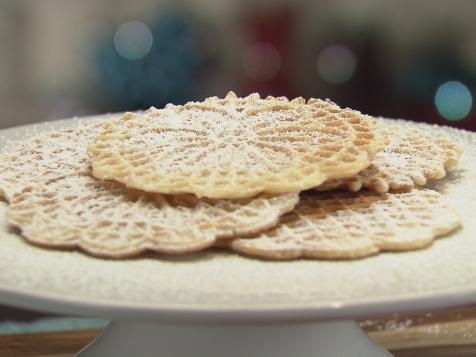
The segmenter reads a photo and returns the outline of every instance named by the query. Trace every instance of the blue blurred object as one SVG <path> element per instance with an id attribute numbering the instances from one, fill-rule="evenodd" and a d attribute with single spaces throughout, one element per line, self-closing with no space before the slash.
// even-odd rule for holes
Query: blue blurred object
<path id="1" fill-rule="evenodd" d="M 440 115 L 446 119 L 451 120 L 460 120 L 465 118 L 470 113 L 472 106 L 472 96 L 470 91 L 463 83 L 456 81 L 448 81 L 440 86 L 436 92 L 435 97 L 435 104 Z"/>
<path id="2" fill-rule="evenodd" d="M 147 36 L 149 41 L 151 33 L 153 41 L 151 46 L 146 47 L 148 51 L 142 58 L 128 59 L 117 50 L 113 36 L 99 44 L 96 53 L 98 80 L 106 99 L 113 110 L 131 110 L 145 108 L 152 106 L 161 107 L 170 102 L 180 104 L 195 98 L 199 95 L 200 75 L 205 69 L 207 57 L 202 50 L 202 41 L 200 29 L 189 15 L 177 12 L 162 16 L 153 21 Z M 122 36 L 127 39 L 134 40 L 140 39 L 140 33 Z M 134 50 L 138 48 L 131 43 L 130 49 Z"/>
<path id="3" fill-rule="evenodd" d="M 25 322 L 5 321 L 0 323 L 0 335 L 12 334 L 31 333 L 44 332 L 71 331 L 75 330 L 105 328 L 108 323 L 107 320 L 73 317 L 53 317 L 49 318 L 44 318 L 29 322 Z"/>

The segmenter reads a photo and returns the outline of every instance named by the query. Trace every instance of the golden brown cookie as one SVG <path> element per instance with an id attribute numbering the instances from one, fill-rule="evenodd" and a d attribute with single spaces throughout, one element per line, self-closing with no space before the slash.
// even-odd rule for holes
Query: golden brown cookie
<path id="1" fill-rule="evenodd" d="M 79 248 L 93 255 L 111 258 L 121 258 L 137 255 L 145 251 L 154 251 L 169 254 L 185 253 L 200 250 L 212 245 L 219 239 L 229 239 L 239 235 L 250 235 L 276 225 L 281 214 L 291 211 L 298 201 L 298 195 L 293 193 L 270 197 L 262 196 L 250 199 L 234 200 L 199 200 L 192 196 L 181 196 L 147 195 L 141 192 L 127 189 L 115 182 L 100 181 L 88 175 L 73 174 L 27 187 L 13 195 L 8 210 L 8 221 L 19 228 L 27 241 L 46 247 L 55 248 Z"/>
<path id="2" fill-rule="evenodd" d="M 443 137 L 432 137 L 419 130 L 393 124 L 382 124 L 382 134 L 388 138 L 388 144 L 384 150 L 378 153 L 369 167 L 350 178 L 328 180 L 315 189 L 323 191 L 339 188 L 344 188 L 354 192 L 359 190 L 363 187 L 378 193 L 384 193 L 390 190 L 397 191 L 408 191 L 417 186 L 425 186 L 428 180 L 440 179 L 446 176 L 446 171 L 456 166 L 462 151 L 458 145 Z"/>
<path id="3" fill-rule="evenodd" d="M 241 99 L 230 93 L 223 99 L 212 97 L 200 103 L 188 103 L 182 106 L 169 105 L 163 110 L 151 109 L 142 114 L 127 113 L 120 119 L 110 121 L 89 146 L 94 177 L 122 182 L 127 187 L 155 193 L 174 194 L 191 193 L 199 197 L 226 199 L 252 197 L 264 192 L 274 194 L 300 191 L 317 186 L 328 179 L 352 176 L 369 165 L 376 152 L 384 147 L 383 138 L 374 132 L 374 119 L 352 110 L 340 108 L 333 102 L 311 99 L 306 103 L 302 98 L 291 99 L 269 97 L 261 100 L 257 94 Z"/>
<path id="4" fill-rule="evenodd" d="M 347 259 L 360 258 L 378 253 L 380 251 L 404 251 L 418 249 L 429 245 L 437 237 L 452 231 L 462 223 L 440 194 L 434 191 L 418 189 L 405 193 L 379 195 L 371 192 L 351 193 L 345 192 L 328 195 L 316 192 L 305 192 L 294 211 L 283 216 L 278 226 L 251 239 L 238 239 L 231 242 L 230 247 L 234 250 L 247 255 L 256 256 L 274 260 L 285 260 L 301 258 L 324 259 Z"/>

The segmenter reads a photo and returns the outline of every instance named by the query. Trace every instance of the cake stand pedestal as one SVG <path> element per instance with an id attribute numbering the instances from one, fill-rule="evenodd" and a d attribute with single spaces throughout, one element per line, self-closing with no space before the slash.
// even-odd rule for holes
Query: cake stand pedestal
<path id="1" fill-rule="evenodd" d="M 226 357 L 315 357 L 386 357 L 393 356 L 377 345 L 352 321 L 328 321 L 311 323 L 281 324 L 250 324 L 226 325 L 170 324 L 148 321 L 113 320 L 99 337 L 77 354 L 76 357 L 150 357 L 163 356 L 184 357 L 189 356 Z"/>

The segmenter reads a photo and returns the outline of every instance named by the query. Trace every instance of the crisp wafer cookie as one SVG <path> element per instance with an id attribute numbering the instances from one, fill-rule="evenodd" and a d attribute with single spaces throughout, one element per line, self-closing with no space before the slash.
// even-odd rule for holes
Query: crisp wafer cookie
<path id="1" fill-rule="evenodd" d="M 183 196 L 146 195 L 138 191 L 125 189 L 122 185 L 115 182 L 101 181 L 87 175 L 69 175 L 43 184 L 32 185 L 13 195 L 7 213 L 8 221 L 19 228 L 27 241 L 46 247 L 59 248 L 79 248 L 95 256 L 114 258 L 121 258 L 137 255 L 147 250 L 170 254 L 177 254 L 198 251 L 214 244 L 217 239 L 225 239 L 240 235 L 249 235 L 273 226 L 277 223 L 280 215 L 293 209 L 298 200 L 298 195 L 293 193 L 270 197 L 266 196 L 233 201 L 229 200 L 198 200 L 193 195 Z"/>
<path id="2" fill-rule="evenodd" d="M 49 179 L 53 179 L 59 176 L 76 172 L 85 172 L 90 170 L 89 158 L 86 151 L 88 142 L 99 132 L 100 121 L 82 123 L 76 127 L 42 133 L 27 141 L 14 151 L 6 153 L 0 156 L 0 195 L 9 201 L 15 191 L 34 183 L 39 179 L 46 184 Z"/>
<path id="3" fill-rule="evenodd" d="M 300 97 L 290 101 L 285 98 L 273 98 L 260 99 L 257 94 L 241 99 L 231 93 L 224 99 L 213 97 L 199 103 L 192 102 L 182 106 L 169 105 L 163 110 L 151 109 L 143 114 L 127 113 L 120 119 L 110 121 L 102 132 L 92 142 L 89 147 L 94 177 L 118 181 L 131 188 L 166 194 L 192 193 L 199 197 L 222 199 L 252 197 L 262 192 L 271 193 L 298 192 L 318 185 L 327 179 L 352 176 L 369 165 L 372 158 L 385 144 L 382 137 L 374 133 L 374 119 L 349 109 L 342 109 L 332 102 L 312 99 L 307 102 Z"/>
<path id="4" fill-rule="evenodd" d="M 302 257 L 324 259 L 347 259 L 364 257 L 383 251 L 402 251 L 418 249 L 429 245 L 435 237 L 448 233 L 461 225 L 460 221 L 438 192 L 429 190 L 417 189 L 407 193 L 387 194 L 378 195 L 370 192 L 354 193 L 344 192 L 331 195 L 315 192 L 303 193 L 300 202 L 294 211 L 282 217 L 280 225 L 251 239 L 238 239 L 231 242 L 230 247 L 234 250 L 245 254 L 277 260 L 294 259 Z"/>
<path id="5" fill-rule="evenodd" d="M 338 188 L 345 188 L 351 191 L 358 191 L 363 187 L 378 193 L 384 193 L 390 190 L 399 191 L 407 191 L 417 186 L 424 186 L 428 180 L 444 178 L 447 170 L 456 166 L 462 151 L 458 145 L 443 137 L 432 137 L 418 130 L 401 126 L 382 123 L 382 134 L 388 137 L 388 144 L 385 149 L 376 155 L 371 165 L 353 177 L 342 179 L 334 179 L 327 181 L 315 189 L 322 191 Z"/>

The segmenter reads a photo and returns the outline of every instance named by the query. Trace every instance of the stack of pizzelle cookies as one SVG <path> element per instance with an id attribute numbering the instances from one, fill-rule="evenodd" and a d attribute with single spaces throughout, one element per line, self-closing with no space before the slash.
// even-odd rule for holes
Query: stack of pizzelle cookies
<path id="1" fill-rule="evenodd" d="M 428 180 L 443 179 L 447 170 L 456 166 L 461 152 L 458 146 L 447 139 L 430 137 L 421 132 L 371 117 L 349 109 L 343 109 L 328 100 L 311 99 L 261 98 L 256 93 L 241 99 L 231 92 L 224 98 L 211 97 L 200 102 L 166 106 L 163 110 L 152 108 L 143 113 L 126 113 L 120 118 L 85 123 L 73 128 L 41 134 L 17 149 L 2 155 L 0 166 L 0 192 L 8 202 L 7 220 L 19 229 L 28 242 L 50 248 L 78 248 L 94 256 L 112 258 L 130 257 L 148 251 L 170 254 L 182 254 L 219 246 L 247 255 L 273 259 L 315 258 L 320 259 L 360 258 L 382 251 L 399 251 L 417 249 L 428 245 L 437 237 L 453 230 L 461 224 L 457 216 L 439 193 L 422 188 Z"/>

